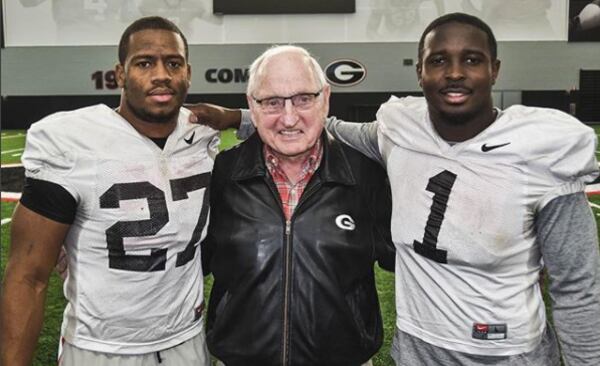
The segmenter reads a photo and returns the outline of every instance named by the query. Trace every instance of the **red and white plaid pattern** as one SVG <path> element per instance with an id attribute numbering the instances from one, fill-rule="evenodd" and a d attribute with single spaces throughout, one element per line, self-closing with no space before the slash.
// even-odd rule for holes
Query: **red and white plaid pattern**
<path id="1" fill-rule="evenodd" d="M 290 219 L 306 187 L 312 176 L 319 166 L 321 161 L 322 153 L 320 138 L 315 145 L 311 148 L 307 157 L 302 166 L 302 173 L 300 179 L 294 184 L 292 184 L 280 165 L 280 160 L 269 146 L 265 144 L 263 151 L 267 168 L 277 188 L 281 199 L 286 220 Z"/>

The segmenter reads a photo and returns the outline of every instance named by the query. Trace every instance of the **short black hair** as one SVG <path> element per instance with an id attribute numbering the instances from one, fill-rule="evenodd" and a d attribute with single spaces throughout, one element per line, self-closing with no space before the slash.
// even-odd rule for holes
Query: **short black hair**
<path id="1" fill-rule="evenodd" d="M 420 62 L 422 60 L 424 45 L 424 41 L 427 35 L 428 34 L 435 29 L 443 25 L 450 23 L 457 23 L 470 25 L 477 28 L 486 33 L 488 40 L 488 45 L 492 60 L 497 60 L 497 42 L 492 30 L 485 22 L 478 17 L 463 13 L 456 12 L 443 15 L 432 21 L 425 29 L 420 38 L 418 46 L 418 58 Z"/>
<path id="2" fill-rule="evenodd" d="M 126 28 L 121 37 L 118 48 L 118 56 L 120 65 L 124 65 L 129 49 L 129 39 L 132 34 L 145 30 L 167 30 L 178 34 L 183 39 L 186 61 L 189 55 L 187 39 L 177 25 L 165 18 L 157 16 L 150 16 L 138 19 Z"/>

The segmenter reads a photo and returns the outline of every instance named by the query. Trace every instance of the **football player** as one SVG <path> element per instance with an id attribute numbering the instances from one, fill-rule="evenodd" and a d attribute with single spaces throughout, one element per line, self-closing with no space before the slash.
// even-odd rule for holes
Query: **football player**
<path id="1" fill-rule="evenodd" d="M 567 365 L 600 365 L 600 259 L 596 226 L 584 192 L 585 184 L 599 175 L 595 156 L 596 138 L 594 131 L 566 113 L 551 109 L 517 106 L 501 110 L 493 106 L 491 91 L 500 71 L 495 37 L 489 26 L 478 18 L 459 12 L 438 17 L 425 29 L 419 42 L 417 76 L 425 97 L 392 98 L 381 106 L 375 123 L 360 124 L 329 120 L 326 126 L 335 136 L 381 162 L 387 169 L 393 196 L 392 235 L 396 248 L 396 332 L 391 353 L 397 365 L 524 365 L 559 366 L 561 355 Z M 555 330 L 548 325 L 538 277 L 545 266 L 550 279 L 549 289 Z M 245 121 L 240 127 L 249 128 Z"/>
<path id="2" fill-rule="evenodd" d="M 0 339 L 2 365 L 30 365 L 42 322 L 48 279 L 64 242 L 69 269 L 64 288 L 67 301 L 61 332 L 62 342 L 59 364 L 64 366 L 99 365 L 209 365 L 203 327 L 203 280 L 198 244 L 204 235 L 208 211 L 208 186 L 218 139 L 215 131 L 207 127 L 188 123 L 189 111 L 181 108 L 190 84 L 191 71 L 186 38 L 172 22 L 160 17 L 148 17 L 135 21 L 124 31 L 119 46 L 119 62 L 115 69 L 119 85 L 122 89 L 120 105 L 116 110 L 102 104 L 51 115 L 32 125 L 28 132 L 26 147 L 22 160 L 26 171 L 26 183 L 22 197 L 14 213 L 11 230 L 11 249 L 7 267 L 2 300 Z"/>
<path id="3" fill-rule="evenodd" d="M 500 69 L 495 38 L 490 28 L 478 18 L 456 12 L 436 19 L 424 31 L 419 44 L 417 76 L 426 98 L 392 98 L 379 109 L 376 123 L 362 126 L 337 123 L 340 135 L 347 131 L 346 137 L 381 161 L 387 168 L 395 201 L 393 205 L 392 236 L 397 247 L 396 284 L 397 329 L 391 353 L 397 365 L 459 364 L 464 365 L 560 365 L 559 341 L 567 365 L 600 365 L 600 263 L 596 226 L 584 192 L 585 183 L 599 175 L 595 157 L 596 137 L 594 131 L 574 118 L 557 110 L 519 106 L 501 110 L 493 107 L 491 91 Z M 548 324 L 537 275 L 545 265 L 549 275 L 555 332 Z"/>

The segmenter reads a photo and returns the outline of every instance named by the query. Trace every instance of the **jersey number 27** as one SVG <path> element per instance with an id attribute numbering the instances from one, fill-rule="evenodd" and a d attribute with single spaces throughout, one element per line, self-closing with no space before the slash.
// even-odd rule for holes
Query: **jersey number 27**
<path id="1" fill-rule="evenodd" d="M 145 182 L 118 183 L 111 186 L 100 198 L 100 207 L 107 209 L 119 208 L 121 200 L 142 199 L 147 200 L 150 218 L 145 220 L 127 221 L 118 221 L 106 230 L 106 237 L 109 254 L 109 268 L 131 271 L 147 272 L 164 270 L 167 256 L 167 248 L 151 249 L 149 255 L 126 255 L 123 243 L 123 237 L 136 237 L 156 235 L 169 221 L 169 215 L 164 192 L 149 182 Z M 170 180 L 170 184 L 173 201 L 187 199 L 189 192 L 205 188 L 201 211 L 191 237 L 185 249 L 177 254 L 176 267 L 183 266 L 195 257 L 196 245 L 199 241 L 208 216 L 209 206 L 208 197 L 209 193 L 210 173 L 202 173 L 183 178 Z"/>

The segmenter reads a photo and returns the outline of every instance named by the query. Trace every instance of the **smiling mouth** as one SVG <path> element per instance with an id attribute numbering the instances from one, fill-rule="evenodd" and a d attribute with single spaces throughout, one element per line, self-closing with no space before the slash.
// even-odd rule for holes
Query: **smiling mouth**
<path id="1" fill-rule="evenodd" d="M 295 129 L 293 130 L 282 130 L 277 133 L 285 138 L 294 138 L 299 136 L 304 133 L 300 130 Z"/>
<path id="2" fill-rule="evenodd" d="M 465 103 L 471 94 L 472 91 L 470 89 L 462 87 L 449 87 L 441 90 L 440 93 L 442 94 L 445 101 L 450 104 L 461 104 Z"/>

